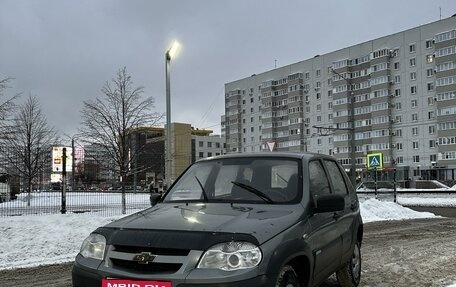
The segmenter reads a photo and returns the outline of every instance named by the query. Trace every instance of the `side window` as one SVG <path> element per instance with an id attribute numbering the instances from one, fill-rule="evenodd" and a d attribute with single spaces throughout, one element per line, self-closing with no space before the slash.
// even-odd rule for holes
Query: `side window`
<path id="1" fill-rule="evenodd" d="M 333 185 L 334 191 L 334 193 L 339 194 L 347 194 L 348 192 L 346 185 L 345 180 L 336 162 L 332 161 L 325 160 L 325 163 L 327 168 L 330 175 L 331 181 Z"/>
<path id="2" fill-rule="evenodd" d="M 329 195 L 330 191 L 328 179 L 324 170 L 320 162 L 321 161 L 311 161 L 309 164 L 309 170 L 310 188 L 311 194 L 314 199 L 319 196 L 324 195 Z"/>

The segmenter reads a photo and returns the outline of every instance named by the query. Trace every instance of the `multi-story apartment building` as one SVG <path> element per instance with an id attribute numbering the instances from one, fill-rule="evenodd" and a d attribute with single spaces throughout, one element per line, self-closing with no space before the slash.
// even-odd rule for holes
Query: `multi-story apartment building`
<path id="1" fill-rule="evenodd" d="M 456 16 L 345 48 L 296 63 L 225 84 L 225 112 L 224 125 L 228 152 L 247 152 L 264 151 L 273 146 L 275 150 L 299 152 L 306 151 L 335 155 L 349 171 L 354 157 L 357 172 L 363 171 L 366 167 L 366 154 L 370 152 L 382 152 L 385 166 L 404 171 L 402 177 L 423 177 L 423 170 L 456 168 Z"/>
<path id="2" fill-rule="evenodd" d="M 225 138 L 219 135 L 210 135 L 211 131 L 205 135 L 200 135 L 192 134 L 192 145 L 194 144 L 195 151 L 191 153 L 194 157 L 193 161 L 204 158 L 209 157 L 221 155 L 225 154 Z"/>

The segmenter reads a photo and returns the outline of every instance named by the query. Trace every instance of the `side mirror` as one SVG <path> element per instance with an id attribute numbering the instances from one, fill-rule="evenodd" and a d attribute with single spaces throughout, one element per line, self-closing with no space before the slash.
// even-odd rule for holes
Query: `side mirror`
<path id="1" fill-rule="evenodd" d="M 160 193 L 154 193 L 150 194 L 150 200 L 151 206 L 153 206 L 157 204 L 160 200 L 162 198 L 162 194 Z"/>
<path id="2" fill-rule="evenodd" d="M 319 196 L 316 201 L 315 212 L 318 213 L 331 212 L 335 212 L 344 210 L 345 206 L 345 199 L 343 195 L 337 194 L 329 194 L 331 195 L 327 195 Z"/>

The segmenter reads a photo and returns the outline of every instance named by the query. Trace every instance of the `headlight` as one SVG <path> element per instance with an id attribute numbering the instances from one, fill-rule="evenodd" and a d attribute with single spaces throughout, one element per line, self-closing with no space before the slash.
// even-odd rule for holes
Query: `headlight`
<path id="1" fill-rule="evenodd" d="M 243 269 L 252 268 L 258 265 L 262 258 L 261 250 L 256 246 L 247 242 L 228 242 L 215 245 L 208 249 L 203 255 L 199 263 L 197 268 L 208 269 L 218 269 L 228 271 Z"/>
<path id="2" fill-rule="evenodd" d="M 92 233 L 85 239 L 81 247 L 80 253 L 83 257 L 96 259 L 103 260 L 106 244 L 106 238 L 102 235 L 94 233 Z"/>

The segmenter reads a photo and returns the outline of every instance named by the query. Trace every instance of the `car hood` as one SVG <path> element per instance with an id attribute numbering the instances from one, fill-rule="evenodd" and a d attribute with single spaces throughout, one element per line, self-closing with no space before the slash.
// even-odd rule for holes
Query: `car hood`
<path id="1" fill-rule="evenodd" d="M 297 222 L 303 213 L 303 209 L 301 205 L 267 205 L 208 203 L 176 204 L 166 203 L 162 203 L 144 211 L 131 215 L 107 225 L 106 228 L 114 228 L 124 230 L 149 230 L 211 232 L 234 233 L 249 234 L 255 237 L 260 244 L 286 229 Z"/>

